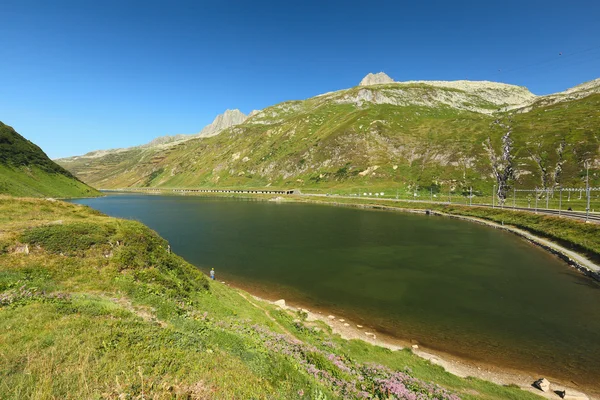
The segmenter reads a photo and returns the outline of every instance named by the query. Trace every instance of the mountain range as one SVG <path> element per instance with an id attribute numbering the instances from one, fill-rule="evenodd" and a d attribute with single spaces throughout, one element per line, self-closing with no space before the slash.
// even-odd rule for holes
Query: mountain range
<path id="1" fill-rule="evenodd" d="M 595 173 L 600 168 L 600 78 L 556 94 L 536 96 L 525 87 L 486 81 L 420 81 L 396 82 L 384 73 L 368 74 L 356 87 L 323 94 L 304 100 L 287 101 L 246 115 L 237 110 L 228 110 L 198 134 L 163 137 L 138 147 L 95 152 L 56 161 L 86 183 L 99 188 L 152 187 L 251 187 L 346 188 L 379 187 L 389 189 L 463 192 L 472 186 L 476 190 L 490 190 L 495 183 L 506 190 L 510 184 L 530 187 L 551 188 L 560 185 L 583 185 L 586 165 L 591 167 L 591 181 L 599 180 Z"/>

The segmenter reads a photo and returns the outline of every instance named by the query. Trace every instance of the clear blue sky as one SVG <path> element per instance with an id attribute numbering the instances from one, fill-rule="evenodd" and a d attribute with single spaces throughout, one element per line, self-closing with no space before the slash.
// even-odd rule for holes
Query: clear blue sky
<path id="1" fill-rule="evenodd" d="M 53 158 L 81 154 L 91 150 L 139 145 L 164 134 L 195 133 L 227 108 L 238 108 L 246 113 L 289 99 L 303 99 L 325 92 L 355 86 L 367 72 L 384 71 L 396 80 L 493 80 L 527 86 L 535 94 L 548 94 L 600 77 L 600 2 L 577 0 L 432 1 L 412 2 L 390 1 L 210 1 L 61 1 L 0 0 L 0 119 L 40 146 Z"/>

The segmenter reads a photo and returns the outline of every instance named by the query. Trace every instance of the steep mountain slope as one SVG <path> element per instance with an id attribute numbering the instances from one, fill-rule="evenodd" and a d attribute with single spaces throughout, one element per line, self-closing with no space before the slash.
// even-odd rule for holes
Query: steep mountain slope
<path id="1" fill-rule="evenodd" d="M 0 122 L 0 194 L 6 194 L 18 196 L 35 196 L 72 197 L 95 196 L 99 194 L 96 190 L 79 181 L 69 172 L 48 158 L 40 148 L 20 135 L 11 127 Z"/>
<path id="2" fill-rule="evenodd" d="M 388 82 L 388 77 L 379 74 L 364 78 L 362 86 L 325 94 L 302 101 L 288 101 L 255 113 L 244 122 L 213 137 L 186 141 L 164 149 L 123 153 L 119 155 L 58 160 L 62 165 L 90 184 L 105 188 L 137 186 L 185 187 L 204 186 L 236 186 L 336 187 L 353 188 L 372 187 L 461 192 L 470 187 L 490 191 L 496 180 L 494 171 L 500 171 L 506 132 L 511 141 L 509 157 L 518 184 L 532 187 L 553 182 L 581 185 L 585 159 L 598 162 L 600 114 L 600 81 L 594 81 L 566 92 L 538 98 L 523 87 L 491 82 L 453 81 Z"/>
<path id="3" fill-rule="evenodd" d="M 567 101 L 574 101 L 595 94 L 600 94 L 600 78 L 581 84 L 562 92 L 534 98 L 527 105 L 527 107 L 512 107 L 515 108 L 520 108 L 520 112 L 525 112 L 531 110 L 533 106 L 547 106 Z"/>

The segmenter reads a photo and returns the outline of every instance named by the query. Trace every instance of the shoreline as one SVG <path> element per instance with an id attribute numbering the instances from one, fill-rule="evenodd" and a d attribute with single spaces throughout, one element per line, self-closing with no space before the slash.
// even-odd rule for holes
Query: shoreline
<path id="1" fill-rule="evenodd" d="M 395 351 L 410 348 L 415 355 L 442 367 L 448 372 L 461 378 L 474 377 L 501 385 L 515 384 L 524 390 L 549 399 L 561 398 L 553 391 L 568 389 L 572 391 L 585 394 L 590 400 L 600 400 L 600 394 L 583 392 L 598 389 L 565 384 L 563 380 L 552 377 L 546 377 L 552 382 L 552 392 L 544 392 L 532 386 L 533 382 L 542 377 L 531 372 L 465 358 L 442 351 L 426 348 L 419 344 L 414 348 L 413 342 L 378 332 L 365 326 L 359 327 L 350 320 L 333 316 L 326 310 L 312 311 L 300 305 L 280 305 L 280 300 L 274 301 L 250 293 L 244 286 L 230 285 L 248 293 L 254 298 L 290 311 L 303 311 L 308 313 L 307 322 L 321 321 L 331 328 L 334 334 L 338 334 L 345 340 L 359 340 Z M 561 259 L 570 267 L 595 280 L 600 281 L 600 266 L 578 253 L 549 240 L 537 236 L 525 230 L 509 225 L 504 225 L 477 217 L 451 214 L 429 209 L 414 209 L 372 204 L 365 204 L 330 202 L 324 202 L 316 200 L 291 198 L 292 199 L 277 199 L 282 202 L 306 203 L 349 207 L 437 216 L 454 218 L 484 225 L 509 232 L 546 251 Z M 258 197 L 259 200 L 267 201 L 272 200 Z M 374 333 L 369 336 L 364 332 Z"/>
<path id="2" fill-rule="evenodd" d="M 333 333 L 338 335 L 345 340 L 361 340 L 372 345 L 382 347 L 394 351 L 409 349 L 417 356 L 441 367 L 449 373 L 462 378 L 472 377 L 487 381 L 504 386 L 513 384 L 525 391 L 550 399 L 556 399 L 561 398 L 554 392 L 566 390 L 583 394 L 591 400 L 600 400 L 600 396 L 590 394 L 586 391 L 592 388 L 568 385 L 556 378 L 549 377 L 552 387 L 552 391 L 544 392 L 532 386 L 533 382 L 542 377 L 531 372 L 523 370 L 519 370 L 464 358 L 445 352 L 424 347 L 419 344 L 384 334 L 366 326 L 359 325 L 349 319 L 340 318 L 323 310 L 319 311 L 307 309 L 298 304 L 290 305 L 283 299 L 274 301 L 252 294 L 245 289 L 234 284 L 221 283 L 246 292 L 254 299 L 291 312 L 301 311 L 308 314 L 304 324 L 310 326 L 318 321 L 330 327 Z"/>
<path id="3" fill-rule="evenodd" d="M 372 204 L 343 203 L 337 202 L 326 202 L 315 200 L 308 200 L 292 199 L 284 201 L 339 206 L 388 211 L 439 216 L 464 220 L 488 226 L 497 229 L 501 229 L 516 235 L 527 241 L 560 258 L 569 266 L 576 269 L 585 275 L 595 280 L 600 282 L 600 266 L 578 252 L 568 249 L 549 239 L 545 239 L 534 234 L 526 230 L 510 225 L 499 224 L 495 222 L 481 218 L 456 214 L 452 214 L 430 209 L 415 209 Z"/>
<path id="4" fill-rule="evenodd" d="M 293 197 L 291 198 L 277 198 L 277 201 L 293 203 L 306 203 L 350 207 L 385 211 L 406 212 L 425 215 L 442 216 L 465 220 L 513 233 L 560 258 L 573 268 L 593 279 L 600 280 L 600 267 L 579 253 L 570 250 L 550 240 L 539 237 L 528 231 L 513 226 L 501 224 L 481 218 L 463 215 L 451 214 L 429 209 L 415 209 L 389 206 L 377 204 L 364 204 L 323 201 Z M 553 392 L 545 393 L 532 387 L 532 383 L 543 376 L 534 375 L 526 370 L 519 370 L 464 358 L 439 350 L 425 348 L 418 344 L 419 348 L 412 348 L 413 353 L 422 358 L 442 367 L 451 374 L 461 377 L 471 376 L 501 385 L 517 384 L 523 390 L 551 399 L 560 398 Z M 404 340 L 369 329 L 361 329 L 349 320 L 340 320 L 336 317 L 330 318 L 327 311 L 323 309 L 319 312 L 309 311 L 308 322 L 320 321 L 331 327 L 332 331 L 347 340 L 357 339 L 395 351 L 411 347 L 410 341 Z M 600 399 L 600 391 L 594 387 L 565 384 L 565 380 L 546 376 L 551 381 L 553 391 L 568 389 L 578 392 L 582 390 L 592 391 L 594 395 L 586 394 L 591 399 Z M 269 300 L 255 295 L 242 285 L 230 284 L 257 299 L 278 306 L 277 301 Z M 238 196 L 242 198 L 247 198 L 262 201 L 272 201 L 276 199 L 271 196 Z M 284 305 L 285 310 L 307 310 L 303 308 L 301 303 L 296 306 Z M 232 196 L 216 196 L 214 194 L 210 197 L 234 197 Z M 365 331 L 374 334 L 368 336 Z"/>
<path id="5" fill-rule="evenodd" d="M 482 218 L 463 215 L 446 213 L 432 209 L 389 206 L 380 204 L 364 204 L 351 202 L 323 201 L 313 198 L 285 197 L 264 194 L 228 193 L 206 193 L 202 192 L 194 193 L 164 192 L 164 189 L 158 189 L 146 192 L 134 190 L 130 191 L 117 189 L 110 190 L 115 193 L 134 193 L 147 195 L 186 196 L 229 198 L 242 198 L 260 201 L 270 201 L 286 203 L 304 203 L 368 209 L 431 215 L 460 219 L 489 226 L 497 229 L 501 229 L 516 235 L 562 259 L 569 266 L 576 269 L 588 277 L 600 282 L 600 265 L 596 263 L 577 251 L 570 250 L 550 239 L 545 239 L 525 229 L 518 228 L 514 226 L 501 224 Z"/>

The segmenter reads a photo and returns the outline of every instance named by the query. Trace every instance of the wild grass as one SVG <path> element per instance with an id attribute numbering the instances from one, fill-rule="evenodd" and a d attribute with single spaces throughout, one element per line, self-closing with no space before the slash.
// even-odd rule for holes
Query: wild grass
<path id="1" fill-rule="evenodd" d="M 92 197 L 100 195 L 98 191 L 72 177 L 58 173 L 46 171 L 36 166 L 23 167 L 25 166 L 15 167 L 0 164 L 0 195 L 9 195 L 21 197 L 49 197 L 62 198 L 85 197 Z"/>
<path id="2" fill-rule="evenodd" d="M 44 197 L 74 197 L 95 196 L 100 195 L 97 191 L 78 180 L 69 172 L 48 158 L 46 154 L 37 146 L 17 133 L 13 128 L 0 122 L 0 195 L 5 194 L 17 196 Z"/>

